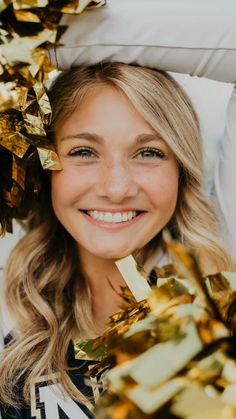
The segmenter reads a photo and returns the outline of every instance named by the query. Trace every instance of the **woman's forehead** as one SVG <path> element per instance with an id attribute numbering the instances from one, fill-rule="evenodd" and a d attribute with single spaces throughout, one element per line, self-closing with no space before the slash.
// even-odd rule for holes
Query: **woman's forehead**
<path id="1" fill-rule="evenodd" d="M 121 92 L 110 86 L 101 86 L 90 93 L 75 109 L 70 115 L 58 124 L 57 133 L 57 137 L 61 138 L 77 134 L 79 129 L 80 132 L 91 132 L 101 136 L 102 137 L 110 134 L 115 135 L 120 133 L 126 135 L 130 132 L 134 138 L 144 132 L 151 135 L 157 135 L 156 132 L 137 110 L 126 96 Z"/>

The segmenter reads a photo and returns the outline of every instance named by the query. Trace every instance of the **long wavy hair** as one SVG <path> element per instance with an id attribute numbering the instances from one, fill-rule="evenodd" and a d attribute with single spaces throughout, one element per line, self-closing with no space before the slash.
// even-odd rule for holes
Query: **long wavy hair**
<path id="1" fill-rule="evenodd" d="M 37 377 L 59 373 L 61 385 L 66 393 L 76 400 L 85 401 L 83 396 L 72 383 L 67 374 L 67 353 L 69 344 L 76 335 L 85 338 L 93 337 L 98 333 L 92 314 L 91 293 L 80 266 L 76 243 L 55 217 L 51 204 L 50 191 L 50 177 L 48 173 L 41 172 L 41 192 L 26 224 L 26 233 L 10 255 L 5 272 L 5 300 L 10 315 L 15 324 L 12 342 L 0 354 L 0 384 L 1 400 L 8 404 L 16 404 L 17 400 L 14 391 L 20 381 L 24 381 L 23 396 L 26 401 L 30 401 L 30 389 L 32 381 Z M 202 143 L 198 119 L 190 101 L 186 94 L 176 81 L 167 73 L 136 66 L 117 63 L 105 63 L 96 65 L 74 69 L 59 75 L 49 92 L 53 115 L 50 131 L 53 140 L 53 132 L 58 123 L 62 123 L 93 90 L 97 85 L 109 85 L 121 90 L 128 98 L 140 114 L 166 142 L 174 152 L 180 167 L 180 174 L 177 206 L 168 226 L 175 238 L 189 248 L 195 255 L 204 274 L 226 270 L 235 270 L 235 264 L 220 244 L 217 221 L 212 205 L 203 193 L 203 172 Z M 144 266 L 161 244 L 161 232 L 135 256 Z"/>

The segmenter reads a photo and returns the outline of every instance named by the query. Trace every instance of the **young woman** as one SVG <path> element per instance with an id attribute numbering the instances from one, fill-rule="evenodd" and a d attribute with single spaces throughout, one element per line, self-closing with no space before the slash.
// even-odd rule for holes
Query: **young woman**
<path id="1" fill-rule="evenodd" d="M 108 63 L 74 69 L 59 76 L 49 92 L 53 115 L 50 133 L 63 167 L 63 171 L 41 174 L 41 191 L 39 201 L 32 210 L 27 226 L 27 233 L 11 254 L 5 273 L 5 315 L 13 320 L 4 333 L 6 348 L 2 351 L 0 361 L 0 387 L 3 418 L 83 418 L 91 416 L 91 400 L 98 389 L 84 383 L 84 374 L 91 362 L 74 359 L 72 340 L 78 337 L 87 338 L 96 336 L 103 331 L 110 315 L 118 311 L 121 300 L 118 293 L 124 281 L 115 265 L 116 260 L 131 254 L 147 272 L 154 263 L 162 266 L 169 258 L 162 241 L 162 229 L 168 227 L 174 237 L 193 251 L 204 274 L 235 269 L 235 265 L 220 243 L 217 220 L 212 205 L 203 194 L 202 145 L 198 119 L 188 98 L 182 89 L 168 74 L 141 67 L 115 63 Z"/>

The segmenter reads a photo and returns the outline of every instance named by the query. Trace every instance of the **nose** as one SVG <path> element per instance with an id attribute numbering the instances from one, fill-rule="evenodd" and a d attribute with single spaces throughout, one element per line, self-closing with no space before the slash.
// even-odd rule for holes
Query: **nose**
<path id="1" fill-rule="evenodd" d="M 129 198 L 132 198 L 136 196 L 138 191 L 138 185 L 134 178 L 134 177 L 128 163 L 118 162 L 110 162 L 105 165 L 101 168 L 96 181 L 97 192 L 100 197 L 108 198 L 111 202 L 115 203 L 119 203 Z"/>

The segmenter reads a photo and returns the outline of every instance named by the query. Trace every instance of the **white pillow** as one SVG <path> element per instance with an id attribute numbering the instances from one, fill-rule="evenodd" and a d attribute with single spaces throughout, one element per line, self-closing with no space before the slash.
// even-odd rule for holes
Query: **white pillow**
<path id="1" fill-rule="evenodd" d="M 206 77 L 222 81 L 231 82 L 236 82 L 236 0 L 107 0 L 107 6 L 97 9 L 89 10 L 80 15 L 64 15 L 60 23 L 69 26 L 60 41 L 63 45 L 56 49 L 49 51 L 51 61 L 61 69 L 66 69 L 83 64 L 88 64 L 103 61 L 118 61 L 128 63 L 135 63 L 145 66 L 171 71 Z"/>

